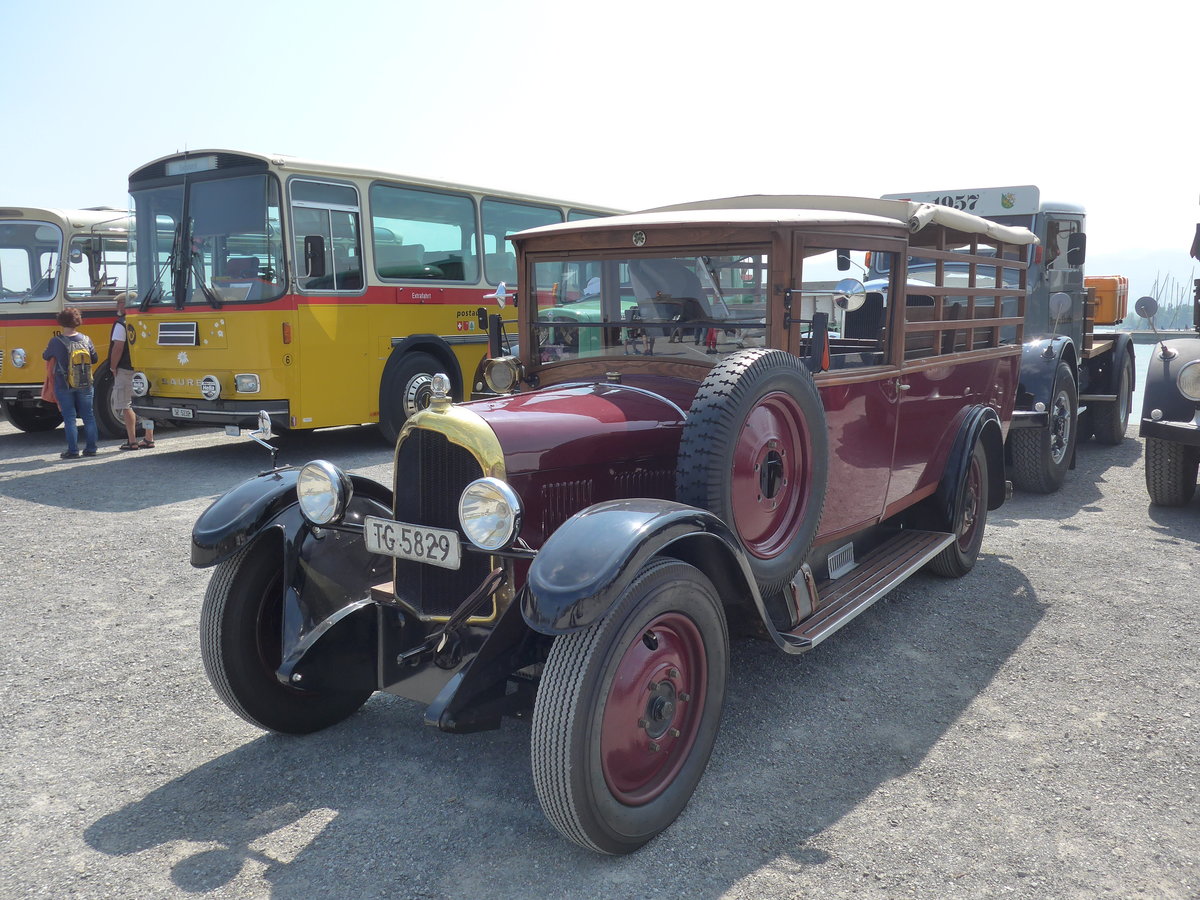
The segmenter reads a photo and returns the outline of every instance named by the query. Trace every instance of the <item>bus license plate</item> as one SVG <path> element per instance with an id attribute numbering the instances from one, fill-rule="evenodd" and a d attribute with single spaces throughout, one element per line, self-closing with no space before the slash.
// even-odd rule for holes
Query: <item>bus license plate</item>
<path id="1" fill-rule="evenodd" d="M 461 564 L 461 544 L 457 532 L 448 530 L 413 525 L 369 516 L 364 518 L 364 535 L 367 550 L 373 553 L 420 562 L 455 570 L 459 569 Z"/>
<path id="2" fill-rule="evenodd" d="M 171 407 L 171 417 L 178 419 L 190 419 L 194 417 L 194 412 L 191 408 Z"/>

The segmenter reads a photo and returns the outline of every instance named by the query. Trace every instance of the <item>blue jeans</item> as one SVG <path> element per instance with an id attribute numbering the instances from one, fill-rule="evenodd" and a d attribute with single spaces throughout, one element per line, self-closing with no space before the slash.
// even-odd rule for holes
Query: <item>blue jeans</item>
<path id="1" fill-rule="evenodd" d="M 62 413 L 68 453 L 78 453 L 76 417 L 83 419 L 85 436 L 85 451 L 96 452 L 98 435 L 93 406 L 93 388 L 61 389 L 56 385 L 57 400 Z"/>

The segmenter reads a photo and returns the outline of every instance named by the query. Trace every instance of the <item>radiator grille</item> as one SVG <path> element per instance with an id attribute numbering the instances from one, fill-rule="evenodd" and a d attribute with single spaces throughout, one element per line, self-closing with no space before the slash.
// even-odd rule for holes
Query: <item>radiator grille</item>
<path id="1" fill-rule="evenodd" d="M 183 322 L 165 321 L 159 323 L 157 342 L 159 346 L 197 346 L 198 326 L 196 322 Z"/>
<path id="2" fill-rule="evenodd" d="M 4 353 L 3 349 L 0 349 L 0 374 L 4 373 L 3 372 L 4 364 Z"/>
<path id="3" fill-rule="evenodd" d="M 483 475 L 482 468 L 474 456 L 464 448 L 449 441 L 439 433 L 418 428 L 409 434 L 399 447 L 395 471 L 395 518 L 402 522 L 459 531 L 457 503 L 465 486 Z M 426 617 L 444 617 L 452 613 L 465 598 L 478 587 L 490 572 L 490 559 L 487 555 L 468 551 L 464 550 L 460 570 L 451 570 L 398 559 L 395 568 L 395 587 L 397 598 Z"/>

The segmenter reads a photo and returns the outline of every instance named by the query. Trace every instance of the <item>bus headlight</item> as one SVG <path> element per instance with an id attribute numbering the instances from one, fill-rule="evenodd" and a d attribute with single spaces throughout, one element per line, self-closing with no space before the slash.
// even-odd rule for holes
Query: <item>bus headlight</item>
<path id="1" fill-rule="evenodd" d="M 26 363 L 26 351 L 22 348 L 14 348 L 11 353 L 11 360 L 15 368 L 23 368 Z"/>
<path id="2" fill-rule="evenodd" d="M 509 485 L 497 478 L 485 477 L 472 482 L 464 489 L 459 502 L 459 521 L 465 535 L 475 545 L 486 550 L 498 550 L 510 546 L 519 533 L 522 517 L 522 511 L 519 498 Z"/>
<path id="3" fill-rule="evenodd" d="M 486 360 L 484 367 L 484 379 L 488 386 L 493 392 L 503 394 L 512 391 L 518 382 L 520 375 L 520 361 L 516 357 L 504 356 Z"/>
<path id="4" fill-rule="evenodd" d="M 234 376 L 235 384 L 235 392 L 245 394 L 254 394 L 260 392 L 260 384 L 259 377 L 255 374 L 239 374 Z"/>
<path id="5" fill-rule="evenodd" d="M 1184 365 L 1180 370 L 1177 379 L 1178 388 L 1185 397 L 1194 402 L 1200 402 L 1200 360 L 1194 360 Z"/>
<path id="6" fill-rule="evenodd" d="M 219 398 L 221 393 L 221 386 L 219 381 L 215 376 L 207 375 L 201 379 L 200 386 L 201 394 L 205 400 L 213 401 Z"/>
<path id="7" fill-rule="evenodd" d="M 352 483 L 349 477 L 335 465 L 325 460 L 315 460 L 304 465 L 299 472 L 296 487 L 301 512 L 308 521 L 316 525 L 324 525 L 339 520 L 344 514 L 353 495 Z"/>
<path id="8" fill-rule="evenodd" d="M 149 387 L 149 382 L 147 376 L 141 371 L 133 373 L 131 384 L 133 397 L 143 397 L 148 393 Z"/>

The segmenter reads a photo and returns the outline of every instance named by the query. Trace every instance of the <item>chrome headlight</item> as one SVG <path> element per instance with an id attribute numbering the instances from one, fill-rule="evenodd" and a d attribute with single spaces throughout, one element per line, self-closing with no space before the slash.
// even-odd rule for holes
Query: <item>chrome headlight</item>
<path id="1" fill-rule="evenodd" d="M 498 550 L 510 546 L 517 536 L 521 527 L 522 512 L 519 498 L 507 483 L 492 477 L 485 477 L 470 483 L 464 490 L 459 502 L 459 521 L 465 535 L 474 545 L 486 550 Z"/>
<path id="2" fill-rule="evenodd" d="M 302 467 L 297 480 L 296 488 L 301 512 L 308 521 L 316 525 L 323 525 L 339 520 L 344 514 L 353 495 L 352 483 L 349 477 L 336 466 L 326 460 L 315 460 Z"/>
<path id="3" fill-rule="evenodd" d="M 221 391 L 221 386 L 219 380 L 214 376 L 210 375 L 206 375 L 201 379 L 200 386 L 201 393 L 205 400 L 213 401 L 219 398 Z"/>
<path id="4" fill-rule="evenodd" d="M 516 357 L 504 356 L 487 360 L 484 365 L 484 379 L 488 386 L 493 392 L 502 394 L 508 393 L 514 389 L 520 378 L 520 362 Z"/>
<path id="5" fill-rule="evenodd" d="M 1194 360 L 1184 365 L 1180 370 L 1177 379 L 1178 388 L 1185 397 L 1194 402 L 1200 402 L 1200 360 Z"/>
<path id="6" fill-rule="evenodd" d="M 23 368 L 26 363 L 26 351 L 22 348 L 13 348 L 11 355 L 11 361 L 16 368 Z"/>
<path id="7" fill-rule="evenodd" d="M 134 373 L 132 377 L 132 394 L 136 397 L 143 397 L 148 393 L 149 387 L 149 382 L 147 377 L 144 373 L 139 371 Z"/>

